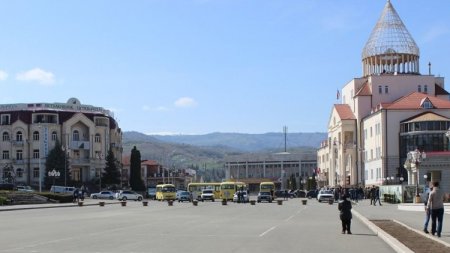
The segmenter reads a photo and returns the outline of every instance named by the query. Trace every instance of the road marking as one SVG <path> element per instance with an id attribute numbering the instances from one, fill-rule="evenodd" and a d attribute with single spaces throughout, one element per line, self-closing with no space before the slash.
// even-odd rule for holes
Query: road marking
<path id="1" fill-rule="evenodd" d="M 261 237 L 262 237 L 268 233 L 276 228 L 276 226 L 272 227 L 267 230 L 258 236 Z"/>
<path id="2" fill-rule="evenodd" d="M 286 222 L 290 220 L 296 216 L 294 215 L 293 215 L 289 217 L 285 220 Z"/>

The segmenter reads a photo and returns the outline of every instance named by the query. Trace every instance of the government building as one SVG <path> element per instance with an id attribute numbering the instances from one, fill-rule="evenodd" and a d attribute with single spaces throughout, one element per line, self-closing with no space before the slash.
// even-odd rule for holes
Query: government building
<path id="1" fill-rule="evenodd" d="M 113 151 L 116 159 L 120 160 L 122 156 L 122 132 L 112 112 L 101 107 L 81 104 L 77 98 L 71 98 L 65 103 L 50 103 L 0 104 L 0 151 L 2 155 L 0 161 L 0 181 L 17 184 L 25 184 L 41 190 L 44 178 L 46 158 L 58 142 L 68 155 L 68 165 L 66 169 L 71 178 L 65 179 L 77 185 L 92 183 L 100 179 L 101 172 L 105 166 L 105 158 L 109 149 Z"/>
<path id="2" fill-rule="evenodd" d="M 420 69 L 420 50 L 390 1 L 387 1 L 380 17 L 362 51 L 362 76 L 352 80 L 339 91 L 340 104 L 333 105 L 328 122 L 328 137 L 317 151 L 317 162 L 323 177 L 327 180 L 326 184 L 333 187 L 345 187 L 400 184 L 423 188 L 431 181 L 439 181 L 445 192 L 450 192 L 450 154 L 449 149 L 450 105 L 449 94 L 445 89 L 444 78 L 432 74 L 431 62 L 427 64 L 424 72 Z"/>

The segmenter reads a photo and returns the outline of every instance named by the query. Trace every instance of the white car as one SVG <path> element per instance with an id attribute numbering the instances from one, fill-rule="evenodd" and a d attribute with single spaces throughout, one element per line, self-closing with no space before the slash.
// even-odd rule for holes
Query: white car
<path id="1" fill-rule="evenodd" d="M 330 199 L 334 199 L 334 194 L 332 190 L 320 190 L 317 196 L 317 199 L 319 202 L 324 201 L 328 201 Z"/>
<path id="2" fill-rule="evenodd" d="M 111 200 L 115 198 L 115 193 L 111 191 L 102 191 L 98 193 L 92 193 L 90 196 L 91 199 L 111 199 Z"/>
<path id="3" fill-rule="evenodd" d="M 16 189 L 17 187 L 17 191 L 22 192 L 34 192 L 34 190 L 29 186 L 17 186 Z"/>
<path id="4" fill-rule="evenodd" d="M 242 194 L 241 197 L 242 199 L 241 200 L 245 203 L 249 202 L 249 196 L 246 191 L 237 191 L 236 193 L 235 191 L 233 198 L 233 202 L 238 202 L 238 195 L 239 193 Z"/>
<path id="5" fill-rule="evenodd" d="M 200 198 L 202 202 L 205 200 L 210 200 L 214 202 L 215 201 L 214 197 L 214 193 L 212 189 L 206 189 L 202 191 L 201 196 Z"/>
<path id="6" fill-rule="evenodd" d="M 116 193 L 116 199 L 124 201 L 129 200 L 136 200 L 140 201 L 144 198 L 143 197 L 142 195 L 137 193 L 133 191 L 127 190 L 120 190 L 120 191 Z"/>

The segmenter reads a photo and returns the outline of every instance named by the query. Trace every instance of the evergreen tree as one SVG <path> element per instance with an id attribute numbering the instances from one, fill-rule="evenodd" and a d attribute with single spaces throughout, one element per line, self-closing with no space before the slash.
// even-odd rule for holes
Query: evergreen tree
<path id="1" fill-rule="evenodd" d="M 297 184 L 296 179 L 294 174 L 291 174 L 290 179 L 290 189 L 295 190 L 297 189 Z"/>
<path id="2" fill-rule="evenodd" d="M 131 151 L 130 164 L 130 185 L 133 190 L 138 191 L 145 191 L 145 186 L 142 180 L 141 175 L 141 158 L 140 151 L 138 151 L 135 145 Z"/>
<path id="3" fill-rule="evenodd" d="M 120 184 L 120 179 L 121 177 L 120 172 L 117 166 L 117 161 L 111 148 L 110 148 L 106 157 L 106 165 L 104 169 L 104 171 L 101 176 L 101 179 L 102 189 L 104 185 L 105 186 L 118 185 Z"/>
<path id="4" fill-rule="evenodd" d="M 45 164 L 45 171 L 43 176 L 44 178 L 44 184 L 45 188 L 49 189 L 53 185 L 66 185 L 64 184 L 70 185 L 70 174 L 68 166 L 68 160 L 66 156 L 66 152 L 62 148 L 59 140 L 56 140 L 55 147 L 51 150 L 48 155 Z M 49 177 L 49 172 L 53 172 L 54 169 L 57 175 L 50 173 L 53 175 Z"/>

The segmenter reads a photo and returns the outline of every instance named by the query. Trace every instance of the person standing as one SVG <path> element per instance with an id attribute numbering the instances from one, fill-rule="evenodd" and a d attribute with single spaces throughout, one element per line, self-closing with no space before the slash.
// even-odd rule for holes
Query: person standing
<path id="1" fill-rule="evenodd" d="M 375 193 L 374 206 L 376 206 L 376 202 L 378 201 L 379 205 L 382 206 L 380 198 L 380 191 L 379 187 L 376 187 L 375 189 Z"/>
<path id="2" fill-rule="evenodd" d="M 342 200 L 338 205 L 338 209 L 340 212 L 340 217 L 342 224 L 342 234 L 346 234 L 344 233 L 347 232 L 347 234 L 352 234 L 351 231 L 351 223 L 352 215 L 351 211 L 352 207 L 351 201 L 348 200 L 348 195 L 346 194 L 342 196 Z"/>
<path id="3" fill-rule="evenodd" d="M 435 235 L 436 232 L 438 237 L 441 237 L 442 225 L 444 212 L 444 208 L 445 194 L 439 187 L 439 182 L 434 182 L 433 185 L 433 191 L 430 193 L 427 204 L 427 211 L 432 213 L 431 214 L 432 225 L 431 228 L 431 235 Z M 436 221 L 437 219 L 437 223 L 436 225 Z"/>
<path id="4" fill-rule="evenodd" d="M 428 192 L 427 191 L 426 197 L 424 203 L 425 207 L 425 211 L 426 215 L 424 223 L 424 227 L 423 231 L 427 234 L 429 233 L 428 228 L 429 220 L 430 222 L 431 212 L 427 209 L 427 205 L 430 193 L 433 189 L 432 186 Z"/>

